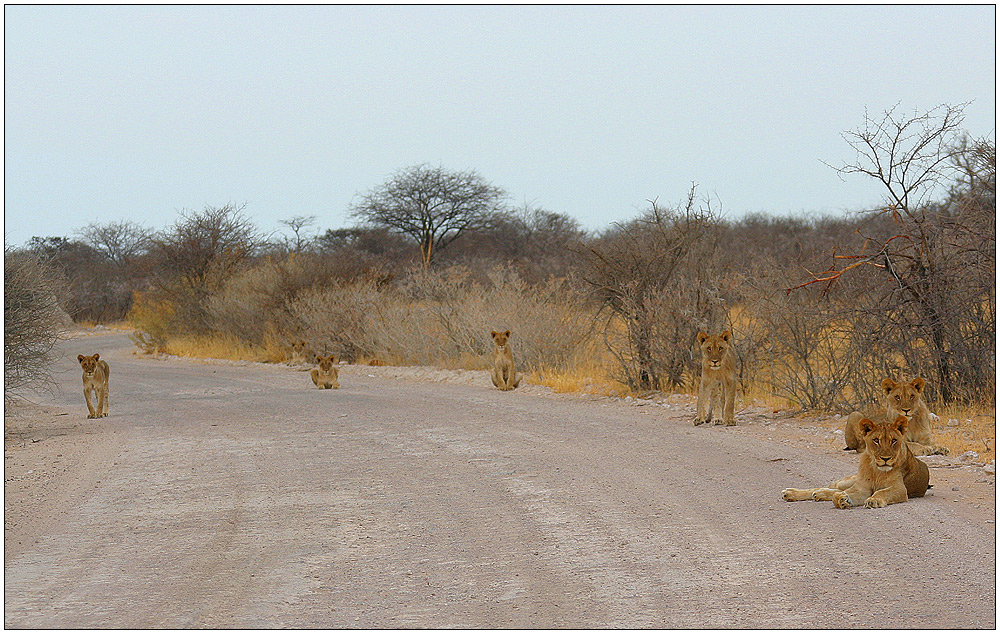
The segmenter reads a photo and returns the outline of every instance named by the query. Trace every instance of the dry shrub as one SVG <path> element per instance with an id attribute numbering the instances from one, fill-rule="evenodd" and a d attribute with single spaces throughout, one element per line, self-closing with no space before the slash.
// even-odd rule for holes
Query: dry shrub
<path id="1" fill-rule="evenodd" d="M 54 269 L 43 264 L 32 254 L 12 252 L 5 248 L 4 297 L 5 318 L 4 339 L 5 364 L 4 373 L 4 402 L 16 397 L 17 391 L 49 381 L 48 370 L 54 359 L 54 345 L 70 319 L 60 307 L 60 300 L 66 292 L 65 282 Z"/>
<path id="2" fill-rule="evenodd" d="M 174 303 L 155 294 L 136 291 L 127 318 L 134 331 L 130 337 L 143 352 L 150 353 L 163 351 L 169 337 L 172 333 L 176 308 Z"/>
<path id="3" fill-rule="evenodd" d="M 583 298 L 570 281 L 559 279 L 531 287 L 513 270 L 501 267 L 488 272 L 485 281 L 478 281 L 463 267 L 454 267 L 443 270 L 419 271 L 394 288 L 369 279 L 337 284 L 301 294 L 290 307 L 302 325 L 304 337 L 317 352 L 337 353 L 347 360 L 373 356 L 390 362 L 484 369 L 491 363 L 492 347 L 491 330 L 512 330 L 512 350 L 520 367 L 526 369 L 535 367 L 564 368 L 568 366 L 588 331 L 591 317 L 582 306 Z"/>
<path id="4" fill-rule="evenodd" d="M 420 273 L 409 279 L 403 291 L 418 306 L 422 307 L 425 323 L 430 318 L 427 328 L 437 339 L 432 343 L 440 360 L 460 358 L 467 361 L 463 365 L 489 366 L 492 362 L 493 344 L 490 331 L 512 330 L 511 347 L 519 367 L 526 369 L 545 367 L 559 370 L 568 367 L 590 330 L 593 315 L 588 311 L 585 294 L 567 278 L 554 278 L 538 285 L 529 285 L 513 268 L 497 267 L 486 273 L 486 281 L 477 281 L 464 267 L 454 267 L 445 270 Z"/>
<path id="5" fill-rule="evenodd" d="M 363 356 L 368 356 L 378 352 L 379 346 L 373 335 L 384 307 L 393 302 L 395 293 L 388 289 L 380 290 L 379 282 L 368 277 L 349 282 L 334 282 L 326 288 L 310 288 L 298 294 L 287 306 L 299 325 L 297 330 L 316 354 L 337 354 L 344 360 L 352 362 Z"/>

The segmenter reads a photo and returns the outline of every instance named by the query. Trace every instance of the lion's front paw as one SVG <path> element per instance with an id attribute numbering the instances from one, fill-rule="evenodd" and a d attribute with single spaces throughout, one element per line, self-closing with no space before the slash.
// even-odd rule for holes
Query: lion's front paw
<path id="1" fill-rule="evenodd" d="M 866 499 L 865 504 L 864 503 L 865 508 L 882 508 L 886 506 L 886 502 L 880 499 L 873 496 Z"/>
<path id="2" fill-rule="evenodd" d="M 938 455 L 947 455 L 951 452 L 947 447 L 941 446 L 935 446 L 932 453 Z"/>
<path id="3" fill-rule="evenodd" d="M 698 426 L 708 422 L 707 420 L 699 417 L 695 417 L 693 425 Z"/>
<path id="4" fill-rule="evenodd" d="M 790 502 L 795 501 L 799 501 L 800 498 L 796 495 L 796 491 L 791 488 L 787 488 L 782 491 L 782 496 L 785 501 Z"/>
<path id="5" fill-rule="evenodd" d="M 736 424 L 735 420 L 728 420 L 730 421 L 725 421 L 725 425 L 728 426 L 736 426 Z"/>
<path id="6" fill-rule="evenodd" d="M 99 417 L 95 414 L 88 414 L 87 418 L 90 419 L 94 419 Z"/>
<path id="7" fill-rule="evenodd" d="M 848 509 L 852 507 L 852 502 L 849 496 L 845 493 L 842 492 L 837 494 L 833 497 L 833 502 L 836 508 L 844 509 Z"/>

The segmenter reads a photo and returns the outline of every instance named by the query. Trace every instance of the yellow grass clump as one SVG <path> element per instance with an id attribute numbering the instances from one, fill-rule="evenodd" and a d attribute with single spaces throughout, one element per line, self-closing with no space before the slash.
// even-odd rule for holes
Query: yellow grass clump
<path id="1" fill-rule="evenodd" d="M 176 336 L 168 337 L 160 350 L 165 353 L 179 356 L 197 358 L 206 358 L 232 360 L 242 360 L 260 362 L 270 361 L 268 349 L 264 347 L 249 345 L 230 335 L 217 335 L 197 336 Z"/>

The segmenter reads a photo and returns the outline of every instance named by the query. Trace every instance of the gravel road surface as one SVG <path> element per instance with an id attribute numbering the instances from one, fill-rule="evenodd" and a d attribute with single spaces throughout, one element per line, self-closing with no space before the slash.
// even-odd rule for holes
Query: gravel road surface
<path id="1" fill-rule="evenodd" d="M 735 428 L 691 425 L 693 410 L 633 406 L 616 399 L 558 395 L 536 385 L 504 393 L 491 388 L 486 373 L 473 385 L 390 377 L 360 365 L 342 368 L 339 390 L 316 390 L 305 372 L 282 366 L 214 363 L 137 357 L 125 334 L 113 334 L 65 340 L 54 391 L 37 395 L 32 417 L 13 420 L 14 437 L 5 442 L 5 627 L 10 628 L 996 628 L 995 484 L 978 484 L 983 504 L 963 504 L 933 468 L 931 496 L 877 510 L 837 510 L 829 503 L 785 503 L 779 492 L 786 487 L 818 486 L 855 470 L 855 455 L 797 446 L 750 432 L 752 421 Z M 99 352 L 111 365 L 110 417 L 88 421 L 76 355 Z"/>

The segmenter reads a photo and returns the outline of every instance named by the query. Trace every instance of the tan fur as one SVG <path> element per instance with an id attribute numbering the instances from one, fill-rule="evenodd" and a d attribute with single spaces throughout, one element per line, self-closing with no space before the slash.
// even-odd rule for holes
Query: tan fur
<path id="1" fill-rule="evenodd" d="M 292 350 L 289 360 L 289 364 L 297 365 L 304 364 L 309 353 L 306 342 L 301 340 L 290 341 L 290 346 Z"/>
<path id="2" fill-rule="evenodd" d="M 316 360 L 319 367 L 311 369 L 311 377 L 314 384 L 320 389 L 334 389 L 339 388 L 337 364 L 339 360 L 336 355 L 332 355 L 325 357 L 317 355 Z"/>
<path id="3" fill-rule="evenodd" d="M 925 380 L 919 377 L 909 382 L 897 382 L 889 378 L 883 380 L 882 386 L 886 399 L 886 419 L 891 421 L 900 416 L 908 418 L 907 440 L 914 455 L 948 454 L 949 450 L 945 447 L 934 444 L 932 436 L 932 423 L 929 410 L 923 398 L 923 391 L 926 384 Z M 849 416 L 844 430 L 846 449 L 863 451 L 863 440 L 858 423 L 865 417 L 861 412 L 853 412 Z"/>
<path id="4" fill-rule="evenodd" d="M 731 335 L 730 331 L 726 330 L 719 335 L 709 335 L 704 332 L 698 332 L 697 339 L 702 352 L 701 379 L 698 393 L 697 410 L 695 425 L 710 422 L 714 412 L 717 418 L 721 408 L 723 424 L 736 425 L 734 418 L 736 385 L 735 355 L 732 350 Z M 718 407 L 712 406 L 718 403 Z"/>
<path id="5" fill-rule="evenodd" d="M 78 360 L 83 370 L 83 376 L 84 394 L 89 412 L 88 419 L 108 416 L 109 398 L 109 382 L 110 370 L 106 361 L 100 359 L 99 353 L 90 356 L 78 355 Z M 92 394 L 96 396 L 98 401 L 96 411 L 93 405 Z"/>
<path id="6" fill-rule="evenodd" d="M 509 346 L 510 329 L 503 332 L 490 331 L 495 344 L 494 355 L 494 364 L 491 374 L 493 384 L 501 390 L 506 391 L 517 388 L 522 376 L 516 373 L 513 356 Z"/>
<path id="7" fill-rule="evenodd" d="M 922 497 L 929 487 L 929 471 L 926 465 L 914 456 L 905 438 L 909 422 L 903 415 L 890 422 L 876 423 L 869 419 L 860 419 L 858 428 L 866 445 L 856 474 L 832 483 L 827 487 L 812 489 L 801 489 L 787 488 L 781 493 L 786 501 L 800 501 L 804 500 L 833 501 L 836 507 L 844 509 L 863 504 L 868 508 L 879 508 L 890 504 L 901 503 L 912 497 Z"/>

